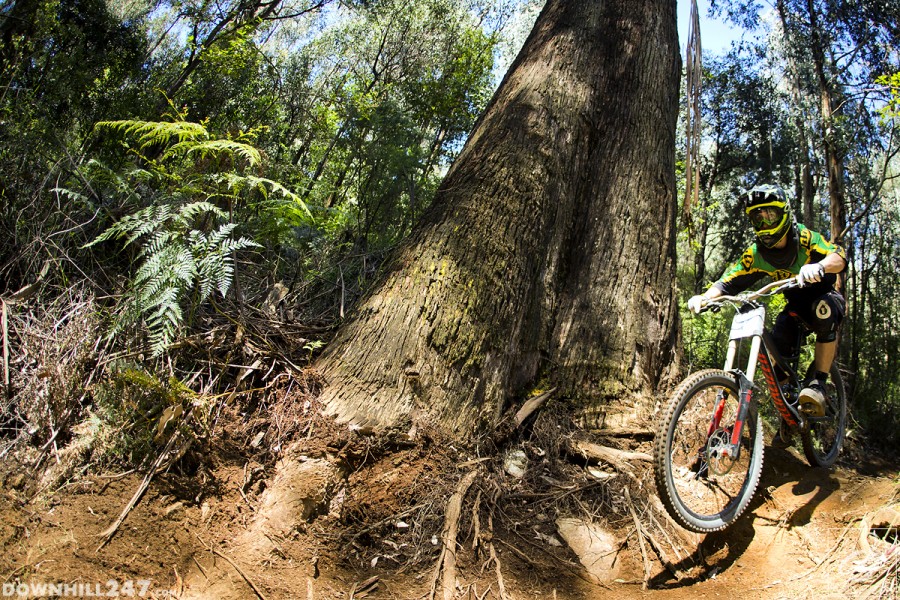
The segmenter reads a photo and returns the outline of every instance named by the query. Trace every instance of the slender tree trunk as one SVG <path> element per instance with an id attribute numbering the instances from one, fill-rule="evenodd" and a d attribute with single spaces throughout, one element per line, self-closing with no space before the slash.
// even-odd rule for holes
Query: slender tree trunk
<path id="1" fill-rule="evenodd" d="M 819 27 L 817 9 L 813 0 L 807 0 L 807 7 L 809 15 L 812 40 L 812 56 L 820 94 L 820 102 L 823 127 L 823 137 L 830 203 L 831 225 L 831 241 L 840 244 L 846 221 L 843 154 L 839 149 L 837 135 L 834 129 L 833 92 L 825 73 L 825 50 L 821 31 Z"/>
<path id="2" fill-rule="evenodd" d="M 508 399 L 543 378 L 598 417 L 653 389 L 674 362 L 677 325 L 674 240 L 676 211 L 674 147 L 680 66 L 674 0 L 549 0 L 516 61 L 451 169 L 409 243 L 399 251 L 392 268 L 334 340 L 318 364 L 327 380 L 322 400 L 341 419 L 376 425 L 396 425 L 418 416 L 439 420 L 442 426 L 463 433 L 497 420 Z"/>

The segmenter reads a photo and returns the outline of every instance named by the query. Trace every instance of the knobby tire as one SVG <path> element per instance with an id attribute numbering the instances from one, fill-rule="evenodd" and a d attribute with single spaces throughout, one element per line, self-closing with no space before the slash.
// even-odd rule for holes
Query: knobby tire
<path id="1" fill-rule="evenodd" d="M 710 369 L 693 373 L 677 387 L 664 411 L 654 443 L 654 474 L 658 493 L 669 514 L 686 529 L 700 533 L 723 530 L 736 521 L 746 509 L 753 497 L 760 478 L 763 460 L 763 429 L 759 411 L 752 409 L 743 428 L 740 458 L 729 468 L 730 463 L 713 460 L 704 462 L 704 451 L 709 449 L 708 429 L 718 398 L 725 394 L 725 408 L 718 432 L 723 438 L 728 435 L 735 419 L 739 398 L 739 390 L 734 376 L 722 370 Z"/>

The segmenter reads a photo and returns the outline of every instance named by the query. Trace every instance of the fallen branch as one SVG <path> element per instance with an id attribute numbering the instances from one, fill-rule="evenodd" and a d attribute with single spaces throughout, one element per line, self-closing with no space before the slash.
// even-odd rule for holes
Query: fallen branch
<path id="1" fill-rule="evenodd" d="M 568 438 L 566 443 L 569 453 L 585 459 L 611 464 L 616 470 L 629 476 L 637 482 L 639 479 L 629 461 L 637 461 L 652 462 L 652 457 L 648 454 L 640 452 L 630 452 L 607 446 L 603 446 L 589 442 Z"/>
<path id="2" fill-rule="evenodd" d="M 237 564 L 226 555 L 205 543 L 196 533 L 195 535 L 197 538 L 206 549 L 217 556 L 222 558 L 231 565 L 250 587 L 260 600 L 267 600 L 266 596 L 259 589 L 256 585 Z"/>
<path id="3" fill-rule="evenodd" d="M 618 437 L 634 439 L 651 439 L 656 436 L 653 430 L 641 428 L 603 428 L 605 429 L 593 430 L 590 431 L 600 437 Z"/>
<path id="4" fill-rule="evenodd" d="M 442 540 L 442 549 L 432 581 L 432 585 L 429 595 L 429 600 L 434 600 L 437 588 L 437 582 L 443 570 L 442 584 L 444 600 L 450 600 L 454 597 L 456 576 L 456 541 L 463 498 L 474 481 L 478 471 L 470 471 L 460 481 L 455 492 L 448 501 L 445 516 Z"/>
<path id="5" fill-rule="evenodd" d="M 97 535 L 103 539 L 95 551 L 98 552 L 108 544 L 128 515 L 137 504 L 148 488 L 152 479 L 159 470 L 164 461 L 168 456 L 174 444 L 175 440 L 181 437 L 177 427 L 166 444 L 163 450 L 157 457 L 145 476 L 137 490 L 114 523 L 104 531 Z M 192 407 L 185 416 L 183 422 L 187 423 L 191 416 L 192 412 Z"/>
<path id="6" fill-rule="evenodd" d="M 546 401 L 550 399 L 557 389 L 556 386 L 546 392 L 526 401 L 516 414 L 514 420 L 516 428 L 520 427 L 525 420 L 542 406 Z"/>
<path id="7" fill-rule="evenodd" d="M 357 598 L 365 598 L 370 593 L 378 589 L 379 578 L 378 576 L 374 576 L 362 582 L 354 584 L 354 585 L 349 594 L 349 600 L 354 600 Z"/>
<path id="8" fill-rule="evenodd" d="M 630 461 L 639 461 L 652 462 L 653 457 L 647 453 L 626 451 L 611 447 L 596 444 L 580 440 L 569 439 L 569 444 L 572 450 L 585 458 L 608 462 L 614 466 L 631 466 L 624 464 Z"/>
<path id="9" fill-rule="evenodd" d="M 508 596 L 506 590 L 505 583 L 502 575 L 499 558 L 498 557 L 493 542 L 489 542 L 489 551 L 490 557 L 494 564 L 496 576 L 497 577 L 500 600 L 507 600 Z"/>

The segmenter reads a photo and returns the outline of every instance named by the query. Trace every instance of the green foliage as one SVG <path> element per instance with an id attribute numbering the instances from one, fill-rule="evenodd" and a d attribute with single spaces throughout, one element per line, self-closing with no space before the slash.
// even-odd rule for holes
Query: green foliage
<path id="1" fill-rule="evenodd" d="M 875 79 L 875 83 L 885 87 L 888 93 L 888 98 L 885 105 L 881 110 L 882 115 L 888 118 L 895 118 L 900 117 L 900 71 L 889 75 L 882 75 Z"/>
<path id="2" fill-rule="evenodd" d="M 111 239 L 125 239 L 124 244 L 140 243 L 138 258 L 140 265 L 135 274 L 114 332 L 143 320 L 148 330 L 152 355 L 160 355 L 175 338 L 184 321 L 181 304 L 189 293 L 195 291 L 192 301 L 194 307 L 207 300 L 214 289 L 226 295 L 234 275 L 233 258 L 235 252 L 259 245 L 246 238 L 232 238 L 236 224 L 227 222 L 225 213 L 210 203 L 196 202 L 175 208 L 165 205 L 148 207 L 122 219 L 97 238 L 92 245 Z M 210 231 L 195 229 L 203 220 Z M 216 229 L 210 223 L 218 221 Z"/>
<path id="3" fill-rule="evenodd" d="M 121 364 L 110 369 L 108 377 L 93 388 L 94 409 L 88 421 L 90 433 L 93 437 L 93 461 L 101 465 L 116 463 L 138 465 L 149 459 L 155 458 L 159 450 L 173 432 L 177 415 L 184 414 L 196 400 L 195 394 L 181 382 L 174 378 L 163 380 L 135 365 Z"/>
<path id="4" fill-rule="evenodd" d="M 171 122 L 118 121 L 97 123 L 98 129 L 119 132 L 136 145 L 124 145 L 136 161 L 119 174 L 94 161 L 88 171 L 97 187 L 106 186 L 106 193 L 120 196 L 124 204 L 138 203 L 149 204 L 118 220 L 87 246 L 114 240 L 121 241 L 124 247 L 137 246 L 135 258 L 138 265 L 120 310 L 114 333 L 141 321 L 147 327 L 152 354 L 159 355 L 171 344 L 186 321 L 184 309 L 186 305 L 193 311 L 217 291 L 223 296 L 227 294 L 234 276 L 234 258 L 237 252 L 261 245 L 247 237 L 236 235 L 235 211 L 248 204 L 276 209 L 274 218 L 290 227 L 312 217 L 302 200 L 277 182 L 241 172 L 259 166 L 261 159 L 258 149 L 244 142 L 228 139 L 213 139 L 203 125 L 181 121 Z"/>

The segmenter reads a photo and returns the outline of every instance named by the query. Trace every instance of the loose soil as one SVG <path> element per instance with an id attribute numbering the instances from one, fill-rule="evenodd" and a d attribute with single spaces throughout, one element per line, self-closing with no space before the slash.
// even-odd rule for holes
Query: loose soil
<path id="1" fill-rule="evenodd" d="M 248 530 L 278 463 L 247 452 L 246 440 L 219 438 L 199 447 L 167 473 L 159 474 L 108 544 L 100 549 L 100 534 L 118 517 L 142 481 L 141 474 L 75 476 L 57 489 L 35 494 L 34 475 L 7 461 L 0 491 L 0 581 L 8 592 L 23 582 L 86 583 L 91 591 L 111 591 L 108 582 L 148 581 L 146 598 L 428 598 L 438 558 L 446 503 L 464 473 L 478 468 L 480 476 L 465 497 L 458 539 L 457 598 L 645 598 L 798 598 L 897 597 L 895 571 L 892 590 L 854 583 L 871 557 L 858 547 L 860 519 L 899 500 L 897 463 L 882 463 L 846 452 L 840 467 L 830 470 L 809 468 L 799 451 L 768 448 L 760 489 L 749 512 L 731 530 L 702 537 L 670 530 L 684 554 L 677 556 L 669 549 L 670 570 L 646 547 L 651 569 L 646 586 L 642 554 L 631 514 L 614 482 L 627 478 L 621 473 L 604 484 L 586 474 L 583 465 L 549 463 L 549 449 L 526 437 L 513 441 L 530 459 L 524 478 L 509 476 L 489 454 L 474 456 L 420 432 L 416 442 L 367 436 L 322 420 L 300 432 L 287 454 L 301 459 L 326 458 L 349 466 L 347 485 L 289 535 L 270 538 L 264 557 L 250 551 L 242 534 Z M 580 510 L 603 522 L 620 540 L 616 580 L 601 584 L 592 582 L 573 552 L 559 542 L 554 519 Z M 641 519 L 647 519 L 653 492 L 645 482 L 634 501 Z M 652 482 L 649 465 L 634 463 L 637 481 Z M 896 533 L 876 550 L 897 546 Z"/>

